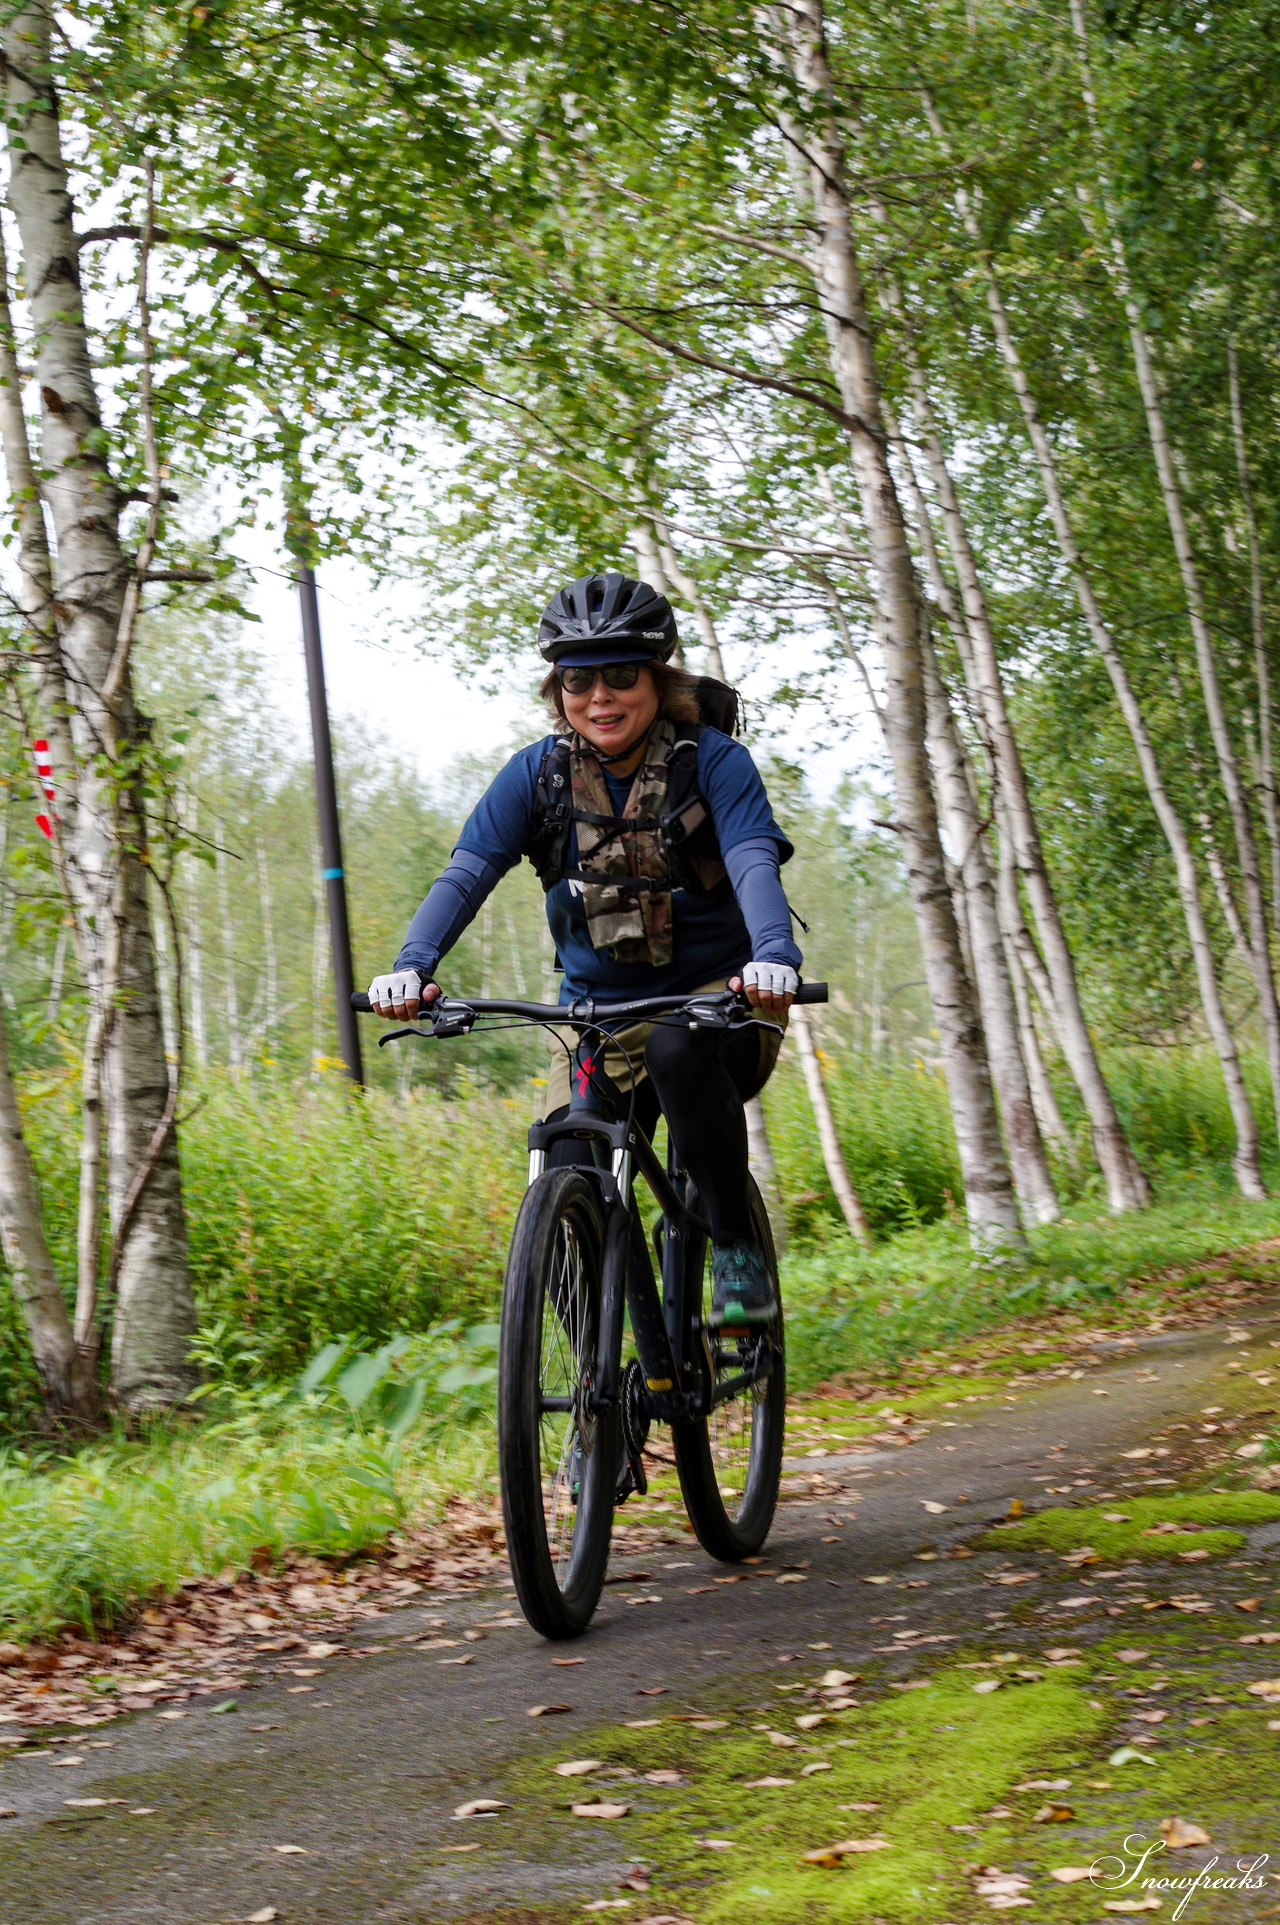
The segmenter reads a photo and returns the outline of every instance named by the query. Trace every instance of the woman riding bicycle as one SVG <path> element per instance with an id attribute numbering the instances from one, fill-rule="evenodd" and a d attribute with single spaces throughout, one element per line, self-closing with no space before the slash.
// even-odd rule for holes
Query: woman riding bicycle
<path id="1" fill-rule="evenodd" d="M 636 1120 L 650 1134 L 661 1111 L 712 1227 L 712 1323 L 738 1327 L 772 1323 L 777 1307 L 769 1270 L 751 1229 L 744 1101 L 761 1089 L 775 1064 L 788 1009 L 801 962 L 778 869 L 792 855 L 747 748 L 701 720 L 696 679 L 668 665 L 679 638 L 668 600 L 648 585 L 612 572 L 576 580 L 554 596 L 539 624 L 539 649 L 551 668 L 541 690 L 556 715 L 556 731 L 514 755 L 471 813 L 447 867 L 415 914 L 393 971 L 372 981 L 368 1000 L 380 1016 L 406 1021 L 439 995 L 434 972 L 506 871 L 529 855 L 545 885 L 548 920 L 564 976 L 560 1002 L 590 997 L 606 1001 L 741 987 L 767 1022 L 725 1031 L 646 1023 L 619 1028 L 605 1053 L 603 1071 L 622 1092 L 635 1086 Z M 569 1062 L 557 1047 L 547 1090 L 545 1121 L 563 1117 L 570 1103 Z M 568 1139 L 555 1145 L 550 1162 L 570 1162 L 577 1147 Z"/>

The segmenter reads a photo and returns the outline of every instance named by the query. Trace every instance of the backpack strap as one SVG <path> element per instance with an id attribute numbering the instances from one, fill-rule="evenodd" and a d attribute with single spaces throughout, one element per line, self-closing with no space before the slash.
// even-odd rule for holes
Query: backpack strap
<path id="1" fill-rule="evenodd" d="M 572 800 L 568 737 L 559 737 L 544 753 L 536 777 L 528 856 L 545 892 L 550 890 L 564 873 L 572 824 Z"/>

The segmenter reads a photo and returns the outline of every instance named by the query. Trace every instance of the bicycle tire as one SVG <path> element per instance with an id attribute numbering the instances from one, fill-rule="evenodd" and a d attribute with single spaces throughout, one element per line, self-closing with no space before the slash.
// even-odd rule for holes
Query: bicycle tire
<path id="1" fill-rule="evenodd" d="M 612 1527 L 619 1448 L 619 1411 L 588 1412 L 586 1403 L 596 1367 L 605 1226 L 600 1189 L 582 1170 L 567 1168 L 544 1173 L 527 1190 L 516 1223 L 504 1281 L 498 1376 L 498 1452 L 508 1560 L 520 1605 L 531 1626 L 549 1640 L 579 1636 L 591 1620 L 605 1576 Z M 543 1403 L 549 1396 L 571 1399 L 573 1409 L 548 1412 Z"/>
<path id="2" fill-rule="evenodd" d="M 701 1547 L 719 1561 L 735 1562 L 757 1553 L 767 1539 L 775 1512 L 782 1469 L 786 1398 L 785 1335 L 775 1252 L 765 1206 L 753 1179 L 749 1179 L 752 1230 L 768 1261 L 777 1294 L 778 1317 L 765 1336 L 773 1352 L 771 1373 L 731 1398 L 712 1407 L 710 1415 L 672 1426 L 675 1461 L 687 1513 Z M 702 1300 L 690 1307 L 698 1327 L 690 1333 L 691 1346 L 702 1346 L 708 1383 L 740 1372 L 748 1340 L 706 1329 L 703 1313 L 710 1289 L 709 1251 L 703 1265 Z"/>

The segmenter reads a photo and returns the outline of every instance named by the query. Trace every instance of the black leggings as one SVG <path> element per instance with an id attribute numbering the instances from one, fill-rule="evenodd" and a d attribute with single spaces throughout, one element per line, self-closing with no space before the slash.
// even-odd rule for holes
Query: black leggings
<path id="1" fill-rule="evenodd" d="M 648 1077 L 636 1090 L 635 1117 L 647 1135 L 652 1136 L 660 1113 L 665 1116 L 677 1153 L 697 1189 L 717 1243 L 754 1240 L 747 1204 L 748 1151 L 744 1099 L 761 1085 L 761 1035 L 754 1027 L 729 1033 L 673 1026 L 656 1026 L 644 1047 Z M 591 1160 L 586 1144 L 563 1138 L 553 1146 L 548 1161 L 553 1167 Z M 561 1107 L 546 1120 L 560 1120 L 568 1111 Z"/>

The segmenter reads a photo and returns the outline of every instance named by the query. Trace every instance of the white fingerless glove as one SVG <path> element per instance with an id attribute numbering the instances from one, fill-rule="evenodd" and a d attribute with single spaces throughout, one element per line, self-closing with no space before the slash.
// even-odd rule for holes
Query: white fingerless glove
<path id="1" fill-rule="evenodd" d="M 374 978 L 368 989 L 369 1001 L 377 1011 L 403 1009 L 414 1015 L 421 1003 L 423 986 L 419 971 L 413 967 L 394 971 Z"/>
<path id="2" fill-rule="evenodd" d="M 779 996 L 794 995 L 800 985 L 797 972 L 789 966 L 777 963 L 753 961 L 746 966 L 743 972 L 744 988 L 755 987 L 761 994 Z"/>

